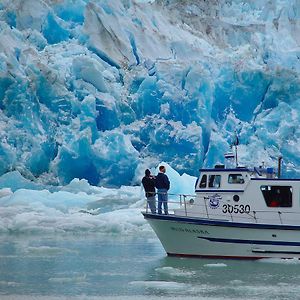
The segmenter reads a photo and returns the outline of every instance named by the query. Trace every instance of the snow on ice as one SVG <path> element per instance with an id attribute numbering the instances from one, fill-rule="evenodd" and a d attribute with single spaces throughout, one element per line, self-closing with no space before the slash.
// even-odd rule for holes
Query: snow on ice
<path id="1" fill-rule="evenodd" d="M 16 171 L 6 175 L 6 180 L 1 180 L 4 176 L 0 177 L 0 233 L 11 234 L 78 233 L 96 233 L 112 235 L 140 235 L 144 233 L 152 235 L 149 225 L 144 220 L 141 211 L 145 207 L 144 192 L 141 186 L 122 186 L 116 189 L 92 186 L 84 179 L 73 179 L 69 185 L 44 188 L 38 185 L 33 186 L 31 182 L 26 180 Z M 173 169 L 167 165 L 167 174 L 171 181 L 171 194 L 178 193 L 193 194 L 193 189 L 196 178 L 184 174 L 181 176 Z M 172 196 L 169 201 L 177 201 L 179 206 L 179 198 Z M 14 188 L 6 188 L 2 186 L 9 186 L 9 182 L 14 183 Z M 23 185 L 26 188 L 19 188 Z"/>

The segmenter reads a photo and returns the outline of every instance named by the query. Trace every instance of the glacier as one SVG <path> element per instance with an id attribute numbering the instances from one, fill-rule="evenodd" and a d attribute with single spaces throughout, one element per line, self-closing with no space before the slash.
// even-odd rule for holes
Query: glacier
<path id="1" fill-rule="evenodd" d="M 200 167 L 209 167 L 223 161 L 223 155 L 230 147 L 234 132 L 239 134 L 239 164 L 244 165 L 257 165 L 263 163 L 275 167 L 278 155 L 284 156 L 284 175 L 288 177 L 300 175 L 299 143 L 300 93 L 300 65 L 299 30 L 300 4 L 298 0 L 256 0 L 249 2 L 238 0 L 217 0 L 211 1 L 181 0 L 92 0 L 1 0 L 0 7 L 0 162 L 1 187 L 6 188 L 9 182 L 15 189 L 24 187 L 41 189 L 45 186 L 67 185 L 77 178 L 95 186 L 114 187 L 139 184 L 145 168 L 155 169 L 162 160 L 181 174 L 196 176 Z"/>

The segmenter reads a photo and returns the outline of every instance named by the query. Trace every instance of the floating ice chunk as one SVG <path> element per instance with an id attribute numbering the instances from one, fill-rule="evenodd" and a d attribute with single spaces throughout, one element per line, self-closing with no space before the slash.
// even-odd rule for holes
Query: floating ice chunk
<path id="1" fill-rule="evenodd" d="M 237 280 L 232 280 L 231 279 L 230 284 L 238 286 L 240 286 L 244 283 L 243 282 L 242 280 L 235 279 Z"/>
<path id="2" fill-rule="evenodd" d="M 0 281 L 0 287 L 1 285 L 4 286 L 13 286 L 11 287 L 15 286 L 19 286 L 23 284 L 19 282 L 7 281 Z M 11 300 L 11 296 L 9 296 L 9 298 L 6 299 L 9 300 L 10 297 Z M 21 298 L 19 299 L 21 300 Z"/>
<path id="3" fill-rule="evenodd" d="M 148 288 L 151 288 L 160 290 L 175 291 L 182 290 L 186 289 L 188 285 L 184 283 L 181 283 L 169 281 L 134 281 L 129 283 L 131 284 L 131 285 Z"/>
<path id="4" fill-rule="evenodd" d="M 269 263 L 280 264 L 295 265 L 293 264 L 297 265 L 300 264 L 300 260 L 297 258 L 286 259 L 276 258 L 265 258 L 267 259 L 262 259 L 258 261 L 261 263 Z"/>
<path id="5" fill-rule="evenodd" d="M 204 267 L 208 267 L 217 268 L 222 267 L 220 268 L 225 267 L 226 267 L 228 266 L 224 263 L 213 263 L 211 264 L 205 264 Z"/>
<path id="6" fill-rule="evenodd" d="M 73 274 L 71 274 L 67 277 L 50 277 L 48 280 L 49 282 L 58 284 L 73 283 L 73 282 L 77 283 L 81 283 L 86 281 L 86 274 L 79 276 L 73 276 Z"/>
<path id="7" fill-rule="evenodd" d="M 45 257 L 50 256 L 64 255 L 68 253 L 76 253 L 78 252 L 65 248 L 54 247 L 44 246 L 41 246 L 37 247 L 27 247 L 26 250 L 25 249 L 27 255 L 34 256 L 41 256 Z"/>
<path id="8" fill-rule="evenodd" d="M 176 276 L 191 277 L 195 275 L 196 273 L 195 271 L 191 271 L 183 269 L 176 268 L 170 267 L 161 267 L 163 268 L 159 268 L 155 269 L 157 272 L 165 274 L 172 276 Z"/>

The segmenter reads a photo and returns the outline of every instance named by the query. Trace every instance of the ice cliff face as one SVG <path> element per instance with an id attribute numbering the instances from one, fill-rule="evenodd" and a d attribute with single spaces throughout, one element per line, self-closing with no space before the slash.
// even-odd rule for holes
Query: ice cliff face
<path id="1" fill-rule="evenodd" d="M 300 174 L 300 133 L 299 129 L 300 107 L 300 47 L 300 0 L 260 0 L 250 1 L 228 0 L 201 1 L 195 0 L 160 0 L 155 1 L 127 0 L 110 1 L 106 0 L 2 0 L 0 7 L 0 175 L 16 169 L 26 177 L 45 182 L 67 184 L 75 177 L 87 179 L 91 184 L 118 185 L 138 182 L 145 167 L 152 167 L 164 160 L 180 172 L 196 175 L 199 167 L 221 162 L 223 153 L 228 150 L 235 129 L 240 135 L 240 161 L 242 165 L 267 163 L 273 166 L 278 155 L 284 155 L 286 174 Z"/>

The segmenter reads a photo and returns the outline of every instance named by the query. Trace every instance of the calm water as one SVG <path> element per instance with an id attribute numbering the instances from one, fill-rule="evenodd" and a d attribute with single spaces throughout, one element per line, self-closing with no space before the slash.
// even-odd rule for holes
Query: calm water
<path id="1" fill-rule="evenodd" d="M 163 249 L 154 236 L 146 237 L 116 237 L 93 234 L 88 235 L 60 236 L 14 236 L 4 235 L 0 237 L 0 299 L 82 299 L 156 299 L 179 298 L 190 299 L 296 299 L 300 299 L 300 263 L 296 260 L 280 260 L 244 261 L 170 258 L 166 256 Z"/>

